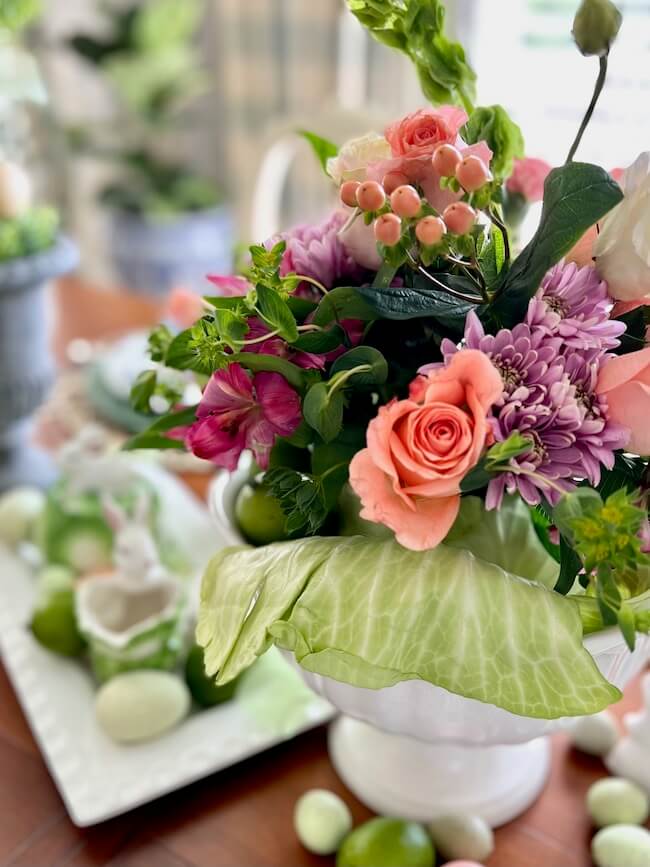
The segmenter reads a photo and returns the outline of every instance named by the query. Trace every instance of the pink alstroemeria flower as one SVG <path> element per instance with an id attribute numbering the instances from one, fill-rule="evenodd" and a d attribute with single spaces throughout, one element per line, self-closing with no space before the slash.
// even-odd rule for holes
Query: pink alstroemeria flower
<path id="1" fill-rule="evenodd" d="M 228 367 L 213 374 L 204 392 L 197 411 L 197 420 L 184 431 L 186 446 L 196 455 L 230 471 L 235 470 L 242 451 L 251 449 L 259 466 L 265 470 L 268 466 L 269 454 L 278 436 L 290 436 L 301 422 L 300 398 L 280 374 L 263 372 L 252 376 L 235 362 Z"/>
<path id="2" fill-rule="evenodd" d="M 234 275 L 207 275 L 207 280 L 217 287 L 222 297 L 231 297 L 244 296 L 252 287 L 246 279 L 240 276 Z"/>

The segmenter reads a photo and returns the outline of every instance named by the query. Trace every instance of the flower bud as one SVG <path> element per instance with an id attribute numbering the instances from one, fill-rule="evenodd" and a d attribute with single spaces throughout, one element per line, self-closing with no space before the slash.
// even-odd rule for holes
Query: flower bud
<path id="1" fill-rule="evenodd" d="M 582 54 L 586 56 L 597 56 L 601 57 L 607 54 L 619 31 L 622 20 L 622 16 L 618 8 L 609 0 L 583 0 L 575 16 L 572 33 L 575 41 Z"/>

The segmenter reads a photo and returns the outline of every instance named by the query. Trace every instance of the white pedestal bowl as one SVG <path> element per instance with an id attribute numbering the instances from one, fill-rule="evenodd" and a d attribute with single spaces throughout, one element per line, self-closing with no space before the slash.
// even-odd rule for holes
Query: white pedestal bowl
<path id="1" fill-rule="evenodd" d="M 518 716 L 496 706 L 460 696 L 420 680 L 405 681 L 388 688 L 374 690 L 359 688 L 308 672 L 297 665 L 292 654 L 288 654 L 307 684 L 342 713 L 331 725 L 329 736 L 330 757 L 340 777 L 358 798 L 376 812 L 425 822 L 440 814 L 463 810 L 482 816 L 493 828 L 510 821 L 530 806 L 540 794 L 546 782 L 550 766 L 549 733 L 572 727 L 575 717 L 549 721 Z M 585 644 L 605 678 L 622 689 L 650 660 L 650 637 L 638 636 L 635 652 L 630 653 L 618 629 L 611 629 L 586 637 Z M 233 521 L 235 498 L 248 472 L 217 476 L 210 494 L 210 510 L 224 537 L 234 545 L 243 541 Z"/>

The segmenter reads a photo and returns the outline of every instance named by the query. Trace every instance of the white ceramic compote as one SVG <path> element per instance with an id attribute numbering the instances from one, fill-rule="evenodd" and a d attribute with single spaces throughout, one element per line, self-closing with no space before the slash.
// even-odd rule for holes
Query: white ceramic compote
<path id="1" fill-rule="evenodd" d="M 342 714 L 332 723 L 329 736 L 330 755 L 335 768 L 350 790 L 365 804 L 378 813 L 425 821 L 445 812 L 468 811 L 484 818 L 494 828 L 516 817 L 535 801 L 546 783 L 550 765 L 549 733 L 571 727 L 576 717 L 549 720 L 516 715 L 493 704 L 461 696 L 422 680 L 405 680 L 387 688 L 367 689 L 315 674 L 298 665 L 292 653 L 285 651 L 310 687 L 333 704 Z M 630 653 L 618 629 L 608 629 L 586 637 L 583 644 L 606 679 L 621 690 L 642 668 L 650 657 L 650 637 L 638 635 L 635 651 Z M 235 545 L 243 543 L 233 518 L 236 495 L 249 474 L 244 469 L 236 473 L 219 475 L 213 484 L 209 507 L 224 539 Z"/>

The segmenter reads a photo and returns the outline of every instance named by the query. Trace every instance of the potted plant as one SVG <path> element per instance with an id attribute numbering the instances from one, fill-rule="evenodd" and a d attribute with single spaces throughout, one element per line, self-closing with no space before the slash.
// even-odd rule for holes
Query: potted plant
<path id="1" fill-rule="evenodd" d="M 162 296 L 177 286 L 200 289 L 210 268 L 229 269 L 233 241 L 231 215 L 213 181 L 196 173 L 184 158 L 173 155 L 182 144 L 183 119 L 180 111 L 206 88 L 207 76 L 196 59 L 193 42 L 203 8 L 202 0 L 189 0 L 180 4 L 172 0 L 101 7 L 107 23 L 101 36 L 78 34 L 70 38 L 67 45 L 107 83 L 116 98 L 116 113 L 109 123 L 70 130 L 71 145 L 80 152 L 104 161 L 115 168 L 115 179 L 100 191 L 100 202 L 112 212 L 112 257 L 119 276 L 130 290 Z"/>
<path id="2" fill-rule="evenodd" d="M 355 1 L 348 6 L 377 38 L 408 53 L 416 63 L 425 94 L 434 104 L 340 148 L 314 137 L 315 149 L 340 190 L 342 209 L 320 226 L 303 227 L 254 247 L 245 277 L 217 280 L 222 295 L 206 298 L 212 309 L 176 338 L 159 328 L 150 338 L 153 357 L 172 367 L 194 370 L 205 385 L 199 405 L 179 408 L 130 441 L 132 447 L 187 448 L 230 472 L 215 488 L 215 512 L 235 544 L 217 554 L 205 572 L 197 636 L 210 675 L 225 684 L 273 643 L 291 657 L 309 684 L 343 712 L 331 733 L 331 756 L 350 789 L 378 811 L 424 820 L 448 810 L 468 809 L 496 825 L 511 819 L 535 799 L 548 774 L 547 733 L 618 701 L 621 688 L 650 656 L 649 468 L 650 353 L 644 300 L 650 289 L 643 197 L 647 194 L 650 157 L 643 154 L 618 185 L 603 168 L 572 159 L 602 86 L 620 15 L 610 2 L 584 0 L 573 30 L 580 50 L 599 56 L 600 72 L 594 98 L 565 164 L 552 170 L 545 181 L 541 222 L 531 242 L 516 256 L 501 212 L 502 188 L 524 150 L 521 133 L 501 107 L 473 107 L 473 74 L 460 47 L 446 39 L 441 3 Z M 580 266 L 564 257 L 598 223 L 600 232 L 588 264 Z M 245 545 L 265 525 L 278 504 L 286 518 L 269 545 Z M 257 462 L 251 478 L 237 463 L 247 450 Z M 252 501 L 260 506 L 257 527 L 247 511 Z"/>
<path id="3" fill-rule="evenodd" d="M 54 208 L 35 204 L 29 173 L 18 163 L 25 156 L 29 146 L 27 102 L 43 102 L 44 92 L 34 60 L 18 44 L 17 31 L 30 22 L 38 11 L 38 3 L 24 2 L 13 4 L 0 15 L 0 72 L 11 67 L 11 88 L 0 97 L 0 287 L 0 491 L 19 483 L 46 484 L 53 479 L 53 470 L 47 456 L 29 446 L 29 418 L 45 397 L 52 381 L 53 367 L 48 345 L 45 286 L 51 280 L 76 266 L 77 256 L 74 246 L 60 234 L 58 214 Z"/>

